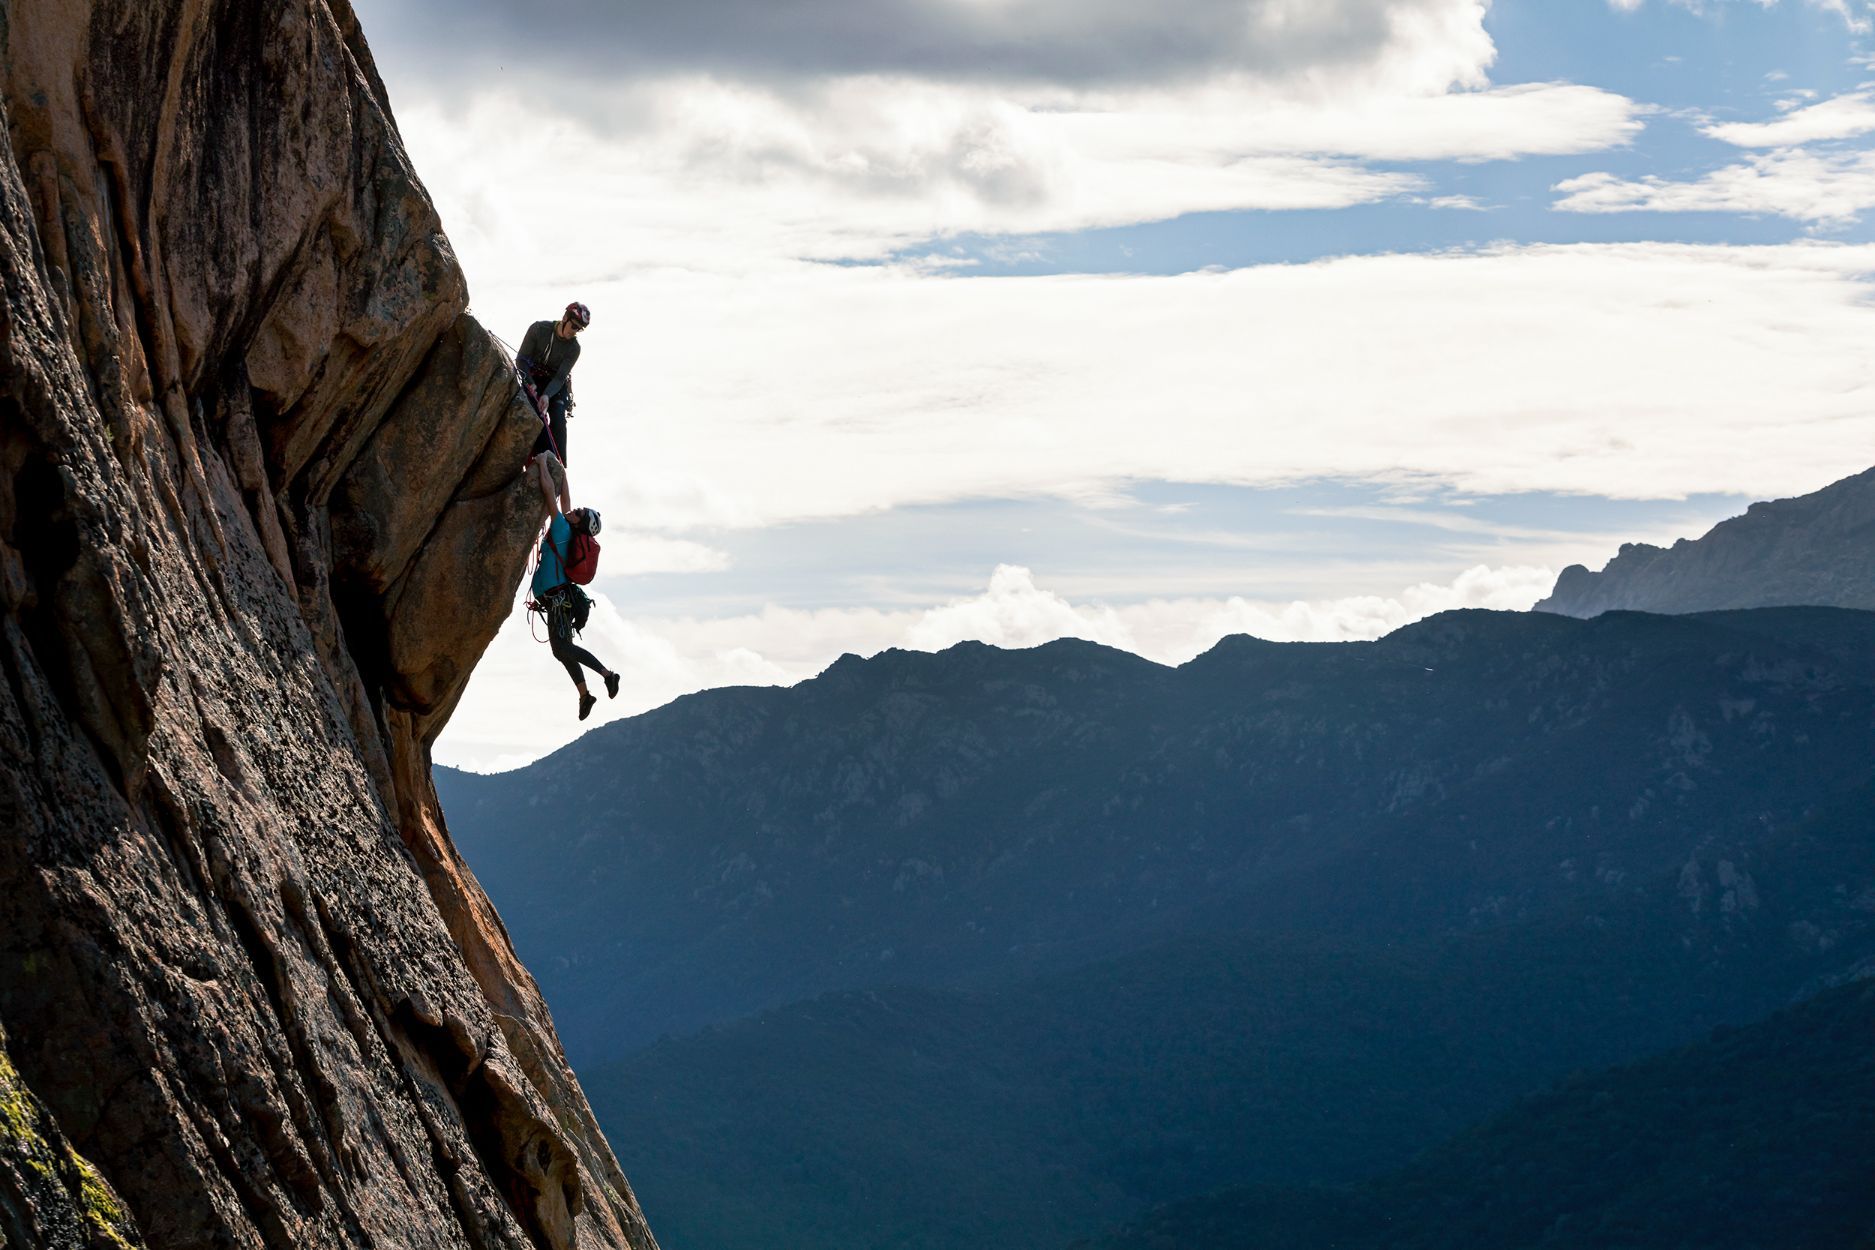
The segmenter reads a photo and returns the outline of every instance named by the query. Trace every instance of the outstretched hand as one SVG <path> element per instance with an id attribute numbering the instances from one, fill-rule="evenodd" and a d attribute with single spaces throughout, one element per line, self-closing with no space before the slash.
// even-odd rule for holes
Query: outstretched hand
<path id="1" fill-rule="evenodd" d="M 554 459 L 550 452 L 540 452 L 534 459 L 537 484 L 544 501 L 553 512 L 558 513 L 564 510 L 559 506 L 566 496 L 564 488 L 555 489 L 554 476 L 548 462 Z"/>
<path id="2" fill-rule="evenodd" d="M 551 452 L 539 452 L 533 460 L 537 483 L 543 499 L 554 514 L 567 515 L 573 510 L 570 500 L 570 489 L 564 467 Z"/>

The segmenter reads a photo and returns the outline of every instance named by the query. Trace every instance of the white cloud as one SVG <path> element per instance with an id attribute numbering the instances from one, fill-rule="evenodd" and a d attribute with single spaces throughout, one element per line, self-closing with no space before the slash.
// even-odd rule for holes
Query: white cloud
<path id="1" fill-rule="evenodd" d="M 731 567 L 728 553 L 695 542 L 642 532 L 616 532 L 607 528 L 603 533 L 604 561 L 608 574 L 630 574 L 716 572 Z"/>
<path id="2" fill-rule="evenodd" d="M 1140 650 L 1119 609 L 1097 605 L 1077 607 L 1058 594 L 1036 587 L 1030 569 L 1002 564 L 995 569 L 985 593 L 925 611 L 904 632 L 905 645 L 914 650 L 936 651 L 967 639 L 1009 648 L 1027 648 L 1061 637 L 1076 637 L 1129 650 Z"/>
<path id="3" fill-rule="evenodd" d="M 1137 480 L 1270 485 L 1325 478 L 1446 484 L 1471 493 L 1546 491 L 1654 499 L 1709 492 L 1765 497 L 1799 493 L 1866 465 L 1875 439 L 1875 312 L 1868 298 L 1875 248 L 1814 243 L 1758 248 L 1633 244 L 1504 248 L 1479 253 L 1377 256 L 1164 277 L 953 278 L 882 268 L 796 266 L 755 280 L 667 271 L 568 292 L 542 287 L 477 307 L 510 332 L 576 293 L 596 310 L 581 368 L 574 488 L 619 526 L 676 536 L 699 526 L 759 526 L 961 499 L 1041 496 L 1108 500 Z"/>
<path id="4" fill-rule="evenodd" d="M 944 90 L 912 95 L 881 84 L 851 84 L 805 110 L 781 98 L 720 84 L 696 83 L 672 89 L 669 124 L 642 136 L 603 141 L 514 100 L 478 104 L 466 118 L 420 107 L 403 110 L 402 127 L 470 272 L 483 284 L 626 272 L 654 266 L 745 273 L 796 259 L 875 258 L 937 236 L 959 233 L 1024 234 L 1133 223 L 1207 210 L 1336 208 L 1384 199 L 1422 187 L 1416 175 L 1371 169 L 1349 159 L 1202 147 L 1181 139 L 1157 147 L 1135 143 L 1126 115 L 1092 119 L 1030 112 L 999 101 Z M 533 181 L 486 157 L 516 127 L 530 132 L 538 167 L 552 175 Z"/>
<path id="5" fill-rule="evenodd" d="M 1317 601 L 1259 602 L 1235 595 L 1220 599 L 1159 599 L 1116 607 L 1071 603 L 1061 595 L 1037 586 L 1027 567 L 999 565 L 984 594 L 925 611 L 905 632 L 905 645 L 917 650 L 938 650 L 968 638 L 1008 647 L 1030 647 L 1059 637 L 1078 637 L 1127 650 L 1168 665 L 1186 662 L 1231 634 L 1247 634 L 1275 641 L 1342 641 L 1374 638 L 1435 612 L 1466 606 L 1525 611 L 1552 588 L 1555 574 L 1547 568 L 1475 566 L 1445 585 L 1416 584 L 1393 596 L 1364 595 Z"/>
<path id="6" fill-rule="evenodd" d="M 1790 148 L 1752 156 L 1744 163 L 1718 168 L 1692 181 L 1677 181 L 1649 175 L 1635 181 L 1600 171 L 1559 182 L 1554 189 L 1565 194 L 1554 206 L 1557 210 L 1586 213 L 1645 212 L 1720 212 L 1775 215 L 1822 225 L 1848 225 L 1875 205 L 1875 152 L 1822 154 Z"/>
<path id="7" fill-rule="evenodd" d="M 1374 167 L 1371 161 L 1481 160 L 1601 150 L 1628 142 L 1641 128 L 1642 108 L 1616 94 L 1571 84 L 1537 84 L 1481 91 L 1408 95 L 1352 88 L 1331 96 L 1267 90 L 1232 80 L 1161 92 L 1018 98 L 988 88 L 866 78 L 831 82 L 797 93 L 703 78 L 633 86 L 647 123 L 601 134 L 517 94 L 489 94 L 463 110 L 422 101 L 399 109 L 402 130 L 471 273 L 482 283 L 661 266 L 740 272 L 794 259 L 873 258 L 950 233 L 1021 235 L 1131 224 L 1205 211 L 1339 208 L 1424 191 L 1421 175 Z M 512 145 L 515 133 L 528 135 L 526 166 L 485 157 Z"/>
<path id="8" fill-rule="evenodd" d="M 1555 577 L 1548 568 L 1476 566 L 1445 584 L 1421 583 L 1391 595 L 1363 595 L 1318 601 L 1262 602 L 1240 596 L 1160 599 L 1130 604 L 1077 603 L 1039 584 L 1028 568 L 1002 564 L 981 593 L 926 608 L 895 611 L 860 609 L 805 611 L 768 607 L 758 614 L 712 619 L 627 619 L 601 594 L 583 643 L 625 677 L 619 702 L 603 704 L 594 722 L 576 722 L 572 688 L 545 648 L 530 641 L 520 618 L 511 622 L 486 654 L 461 705 L 434 751 L 437 762 L 479 769 L 512 768 L 557 748 L 601 721 L 642 712 L 687 692 L 720 686 L 790 684 L 813 676 L 846 651 L 870 656 L 891 646 L 932 652 L 969 639 L 1017 649 L 1069 636 L 1100 642 L 1167 664 L 1182 664 L 1231 634 L 1246 633 L 1275 641 L 1341 641 L 1375 638 L 1416 619 L 1455 607 L 1526 610 L 1550 590 Z"/>
<path id="9" fill-rule="evenodd" d="M 1085 138 L 1087 149 L 1123 157 L 1156 147 L 1209 158 L 1250 154 L 1328 155 L 1389 161 L 1480 161 L 1595 151 L 1629 142 L 1642 128 L 1645 108 L 1621 96 L 1598 88 L 1568 83 L 1529 83 L 1483 90 L 1429 94 L 1386 94 L 1355 88 L 1334 99 L 1246 94 L 1230 86 L 1131 101 L 1123 114 L 1089 112 L 1060 114 L 1066 139 Z"/>
<path id="10" fill-rule="evenodd" d="M 1757 148 L 1794 147 L 1814 142 L 1849 138 L 1875 131 L 1875 96 L 1865 90 L 1843 95 L 1803 108 L 1795 108 L 1777 120 L 1759 123 L 1714 123 L 1701 128 L 1706 135 L 1737 146 Z"/>
<path id="11" fill-rule="evenodd" d="M 1046 233 L 1160 220 L 1200 211 L 1335 209 L 1427 190 L 1421 175 L 1373 166 L 1373 161 L 1486 160 L 1602 150 L 1627 143 L 1641 129 L 1643 108 L 1610 91 L 1560 82 L 1490 88 L 1486 72 L 1496 53 L 1478 0 L 1176 0 L 1147 9 L 1108 0 L 885 0 L 866 5 L 711 0 L 650 8 L 578 2 L 554 21 L 577 38 L 535 39 L 538 16 L 503 2 L 379 1 L 361 6 L 381 64 L 397 89 L 401 130 L 478 282 L 671 266 L 741 272 L 780 260 L 874 258 L 943 235 Z"/>

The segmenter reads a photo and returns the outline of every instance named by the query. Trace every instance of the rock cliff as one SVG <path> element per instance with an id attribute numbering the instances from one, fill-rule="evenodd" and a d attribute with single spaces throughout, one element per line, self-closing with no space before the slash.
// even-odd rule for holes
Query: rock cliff
<path id="1" fill-rule="evenodd" d="M 348 0 L 10 0 L 1 4 L 0 159 L 0 981 L 0 1244 L 186 1247 L 655 1247 L 655 1242 L 564 1058 L 543 1002 L 483 892 L 453 849 L 430 779 L 429 750 L 508 608 L 542 514 L 518 470 L 533 433 L 496 345 L 466 312 L 466 284 L 402 144 Z"/>
<path id="2" fill-rule="evenodd" d="M 1550 595 L 1534 610 L 1587 618 L 1612 610 L 1682 613 L 1739 608 L 1804 605 L 1875 609 L 1875 471 L 1875 467 L 1806 496 L 1752 504 L 1745 514 L 1720 523 L 1699 540 L 1679 540 L 1669 549 L 1641 543 L 1625 544 L 1599 574 L 1576 564 L 1564 569 Z"/>

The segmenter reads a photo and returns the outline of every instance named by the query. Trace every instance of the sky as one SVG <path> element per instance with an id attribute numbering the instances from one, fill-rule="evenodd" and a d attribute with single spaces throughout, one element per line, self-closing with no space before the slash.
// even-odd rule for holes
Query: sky
<path id="1" fill-rule="evenodd" d="M 574 298 L 590 305 L 568 444 L 574 498 L 605 516 L 590 648 L 625 677 L 620 696 L 578 723 L 573 690 L 517 605 L 434 751 L 438 762 L 484 771 L 518 766 L 602 723 L 711 686 L 802 681 L 844 653 L 1084 637 L 1178 664 L 1234 632 L 1281 640 L 1366 639 L 1449 607 L 1530 608 L 1569 563 L 1598 568 L 1625 542 L 1695 537 L 1753 500 L 1808 493 L 1875 461 L 1875 5 L 1865 0 L 978 0 L 355 0 L 404 139 L 467 273 L 473 313 L 508 343 Z"/>

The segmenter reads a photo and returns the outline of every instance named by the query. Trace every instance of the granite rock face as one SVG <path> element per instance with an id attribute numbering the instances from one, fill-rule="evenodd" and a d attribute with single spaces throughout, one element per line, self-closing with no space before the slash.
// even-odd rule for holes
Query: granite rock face
<path id="1" fill-rule="evenodd" d="M 1752 504 L 1745 514 L 1720 523 L 1699 540 L 1679 540 L 1669 549 L 1641 543 L 1625 544 L 1599 574 L 1576 564 L 1563 570 L 1550 596 L 1535 606 L 1535 610 L 1586 618 L 1611 610 L 1681 613 L 1742 608 L 1807 605 L 1875 609 L 1875 471 L 1875 467 L 1806 496 Z"/>
<path id="2" fill-rule="evenodd" d="M 544 1004 L 487 899 L 453 848 L 430 780 L 429 749 L 507 611 L 543 514 L 519 467 L 535 429 L 492 339 L 467 315 L 465 282 L 399 136 L 347 0 L 35 0 L 0 4 L 5 144 L 0 146 L 0 1026 L 0 1119 L 0 1169 L 0 1233 L 23 1244 L 188 1247 L 655 1247 L 655 1242 L 564 1058 Z"/>

